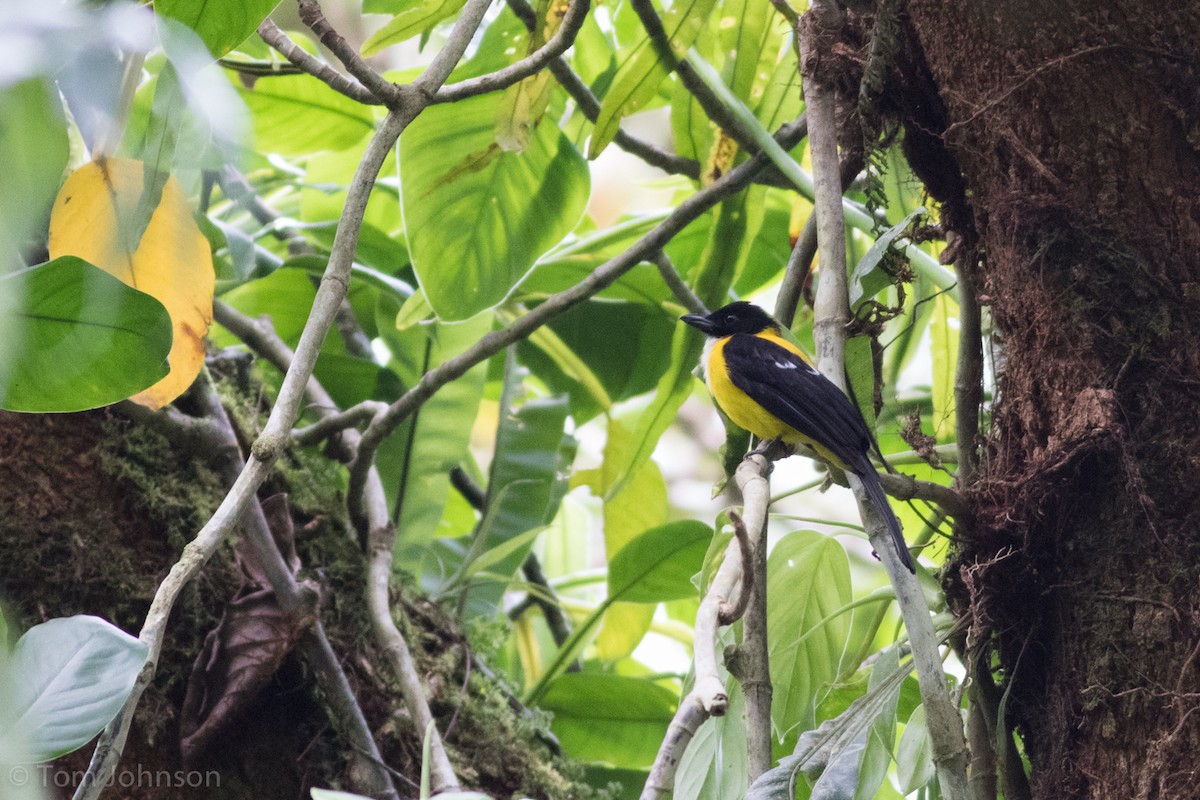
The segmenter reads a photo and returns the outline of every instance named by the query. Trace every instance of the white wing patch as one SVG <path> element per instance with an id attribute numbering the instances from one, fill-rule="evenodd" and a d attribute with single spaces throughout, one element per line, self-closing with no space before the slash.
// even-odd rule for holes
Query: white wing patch
<path id="1" fill-rule="evenodd" d="M 775 361 L 774 363 L 776 367 L 780 369 L 786 370 L 793 369 L 791 370 L 797 369 L 797 365 L 789 361 L 779 362 L 781 361 Z"/>

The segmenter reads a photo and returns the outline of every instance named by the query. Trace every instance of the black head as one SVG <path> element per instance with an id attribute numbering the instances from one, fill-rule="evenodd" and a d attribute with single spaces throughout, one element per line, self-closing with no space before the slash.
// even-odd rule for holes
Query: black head
<path id="1" fill-rule="evenodd" d="M 778 323 L 759 307 L 745 301 L 738 301 L 705 315 L 691 314 L 681 317 L 682 321 L 698 329 L 710 337 L 721 338 L 736 334 L 756 334 L 769 328 L 778 328 Z"/>

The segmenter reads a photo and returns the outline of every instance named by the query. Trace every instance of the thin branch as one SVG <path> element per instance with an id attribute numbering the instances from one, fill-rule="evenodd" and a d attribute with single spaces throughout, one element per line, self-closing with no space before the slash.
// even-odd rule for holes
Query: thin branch
<path id="1" fill-rule="evenodd" d="M 305 70 L 300 69 L 293 64 L 281 62 L 277 60 L 259 60 L 247 61 L 225 57 L 217 60 L 217 64 L 223 68 L 228 69 L 243 75 L 258 77 L 280 76 L 305 74 Z"/>
<path id="2" fill-rule="evenodd" d="M 271 413 L 232 489 L 184 552 L 158 590 L 143 628 L 143 639 L 150 648 L 139 679 L 144 687 L 155 675 L 165 625 L 173 603 L 187 581 L 191 579 L 250 506 L 256 492 L 287 445 L 318 355 L 347 291 L 366 205 L 380 170 L 402 131 L 426 106 L 464 52 L 490 1 L 470 0 L 441 51 L 428 68 L 386 117 L 374 134 L 352 179 L 327 266 L 290 367 L 286 373 Z M 385 642 L 385 652 L 400 664 L 400 673 L 416 670 L 392 620 L 387 601 L 391 568 L 391 543 L 384 544 L 386 525 L 374 547 L 385 554 L 370 561 L 369 598 L 373 617 L 385 616 L 400 645 Z M 115 769 L 127 737 L 128 724 L 142 692 L 133 691 L 121 716 L 101 735 L 85 785 L 104 786 Z M 438 790 L 458 786 L 436 728 L 431 741 L 433 783 Z M 410 688 L 401 682 L 410 711 L 425 703 L 419 684 Z M 367 489 L 371 500 L 384 495 L 376 472 Z M 371 472 L 367 467 L 360 483 L 366 484 Z"/>
<path id="3" fill-rule="evenodd" d="M 261 39 L 278 52 L 299 71 L 313 76 L 337 92 L 360 103 L 370 105 L 379 105 L 383 103 L 380 97 L 357 81 L 339 72 L 331 66 L 308 53 L 283 32 L 269 17 L 259 27 L 257 31 Z"/>
<path id="4" fill-rule="evenodd" d="M 739 465 L 734 474 L 734 480 L 742 494 L 745 525 L 750 540 L 753 559 L 744 570 L 750 574 L 750 597 L 743 623 L 743 638 L 737 652 L 736 671 L 732 663 L 730 670 L 741 683 L 746 700 L 747 739 L 750 783 L 772 767 L 771 705 L 773 692 L 770 675 L 769 650 L 767 631 L 767 555 L 766 526 L 770 495 L 769 475 L 770 463 L 764 455 L 751 452 Z"/>
<path id="5" fill-rule="evenodd" d="M 590 9 L 590 0 L 571 0 L 569 7 L 558 29 L 549 41 L 532 54 L 496 72 L 448 85 L 439 90 L 434 99 L 435 103 L 449 102 L 506 88 L 538 72 L 551 61 L 557 59 L 573 45 Z"/>
<path id="6" fill-rule="evenodd" d="M 957 518 L 961 518 L 970 512 L 965 498 L 957 491 L 951 487 L 927 481 L 920 481 L 906 474 L 894 473 L 879 473 L 879 479 L 887 494 L 901 501 L 921 500 L 937 504 L 947 515 Z"/>
<path id="7" fill-rule="evenodd" d="M 820 371 L 837 385 L 844 388 L 844 337 L 849 315 L 839 159 L 837 149 L 836 96 L 822 62 L 822 55 L 831 52 L 841 29 L 842 13 L 833 0 L 814 0 L 801 21 L 800 52 L 804 94 L 810 123 L 809 144 L 814 174 L 818 240 L 823 268 L 816 298 L 814 331 Z M 865 494 L 857 475 L 846 475 L 857 498 L 868 535 L 891 580 L 910 640 L 935 764 L 944 796 L 951 800 L 967 800 L 965 742 L 961 720 L 944 682 L 938 643 L 929 610 L 915 575 L 906 570 L 889 536 L 886 524 Z"/>
<path id="8" fill-rule="evenodd" d="M 729 625 L 743 617 L 748 607 L 754 578 L 754 572 L 744 572 L 743 578 L 736 602 L 722 605 L 719 611 L 718 619 L 721 625 Z M 733 524 L 736 541 L 738 545 L 742 563 L 747 564 L 753 563 L 753 545 L 751 537 L 741 516 L 735 511 L 731 510 L 728 515 Z"/>
<path id="9" fill-rule="evenodd" d="M 684 281 L 665 251 L 661 250 L 653 256 L 653 260 L 664 282 L 683 306 L 691 313 L 704 315 L 709 312 L 703 302 Z"/>
<path id="10" fill-rule="evenodd" d="M 694 631 L 694 660 L 695 682 L 692 690 L 680 703 L 661 745 L 641 795 L 641 800 L 660 800 L 672 794 L 677 769 L 686 749 L 701 724 L 711 716 L 723 716 L 728 709 L 728 699 L 717 662 L 721 608 L 729 607 L 732 594 L 742 577 L 743 559 L 739 542 L 731 542 L 719 567 L 699 606 Z"/>
<path id="11" fill-rule="evenodd" d="M 649 164 L 671 174 L 680 174 L 699 180 L 700 166 L 697 161 L 670 153 L 619 129 L 614 139 L 615 144 Z M 586 118 L 593 123 L 598 119 L 600 103 L 590 89 L 563 58 L 556 58 L 549 61 L 549 68 L 553 76 L 575 101 Z M 509 7 L 529 30 L 534 30 L 539 24 L 535 12 L 526 0 L 507 0 Z"/>
<path id="12" fill-rule="evenodd" d="M 298 0 L 300 20 L 315 33 L 320 41 L 327 47 L 366 91 L 376 98 L 378 102 L 394 110 L 405 102 L 405 89 L 387 80 L 366 62 L 350 44 L 329 24 L 316 0 Z M 438 81 L 439 87 L 445 77 Z"/>
<path id="13" fill-rule="evenodd" d="M 761 154 L 745 162 L 688 198 L 670 215 L 626 250 L 594 270 L 575 286 L 550 296 L 540 305 L 505 328 L 488 333 L 469 349 L 423 375 L 417 384 L 391 405 L 386 413 L 374 420 L 364 433 L 358 454 L 350 470 L 348 501 L 351 517 L 357 526 L 363 519 L 361 498 L 366 476 L 373 461 L 375 452 L 384 439 L 441 387 L 511 344 L 524 338 L 553 318 L 612 284 L 631 268 L 659 250 L 689 223 L 725 198 L 743 189 L 770 162 Z M 804 126 L 794 121 L 780 131 L 779 138 L 788 146 L 793 145 Z"/>
<path id="14" fill-rule="evenodd" d="M 349 428 L 355 428 L 364 423 L 369 422 L 372 418 L 386 409 L 386 404 L 379 401 L 366 400 L 346 410 L 322 416 L 315 424 L 292 431 L 292 438 L 298 445 L 314 445 Z"/>
<path id="15" fill-rule="evenodd" d="M 396 530 L 391 526 L 386 496 L 377 469 L 371 465 L 364 494 L 366 529 L 358 529 L 367 543 L 368 567 L 366 591 L 373 632 L 384 656 L 397 679 L 408 711 L 420 729 L 425 731 L 433 718 L 411 654 L 392 616 L 390 601 L 390 581 Z M 214 303 L 214 318 L 236 335 L 261 357 L 288 374 L 295 356 L 274 331 L 269 319 L 255 320 L 218 301 Z M 449 788 L 457 783 L 440 737 L 434 729 L 431 745 L 433 783 Z M 306 386 L 306 395 L 311 407 L 321 414 L 335 414 L 337 405 L 316 379 L 310 376 Z M 360 435 L 356 429 L 346 429 L 342 436 L 343 451 L 338 456 L 347 461 L 358 448 Z"/>

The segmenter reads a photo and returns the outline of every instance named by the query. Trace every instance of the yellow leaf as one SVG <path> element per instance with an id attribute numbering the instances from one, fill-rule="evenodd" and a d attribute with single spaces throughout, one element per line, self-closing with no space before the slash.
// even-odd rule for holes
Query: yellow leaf
<path id="1" fill-rule="evenodd" d="M 50 222 L 49 251 L 51 259 L 71 254 L 93 263 L 131 286 L 158 299 L 167 308 L 174 325 L 174 340 L 169 356 L 170 371 L 166 377 L 131 399 L 154 410 L 171 402 L 192 384 L 204 362 L 203 339 L 212 320 L 212 301 L 215 279 L 209 245 L 193 218 L 191 208 L 177 179 L 168 178 L 159 201 L 139 239 L 136 221 L 143 190 L 143 163 L 135 160 L 108 158 L 88 163 L 69 176 L 55 202 Z"/>

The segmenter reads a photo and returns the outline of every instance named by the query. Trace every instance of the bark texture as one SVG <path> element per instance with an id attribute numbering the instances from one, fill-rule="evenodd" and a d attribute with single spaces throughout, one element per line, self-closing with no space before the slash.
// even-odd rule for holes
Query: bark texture
<path id="1" fill-rule="evenodd" d="M 901 18 L 907 40 L 898 64 L 908 155 L 966 244 L 959 268 L 973 269 L 995 326 L 998 386 L 983 473 L 970 490 L 977 505 L 977 523 L 965 533 L 950 575 L 952 596 L 973 622 L 973 640 L 997 651 L 1008 694 L 1008 719 L 1022 733 L 1035 798 L 1182 798 L 1199 796 L 1200 678 L 1200 189 L 1200 5 L 1194 2 L 909 0 Z"/>

